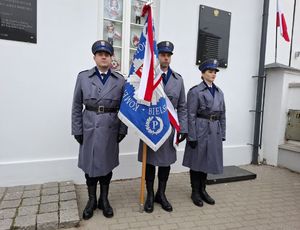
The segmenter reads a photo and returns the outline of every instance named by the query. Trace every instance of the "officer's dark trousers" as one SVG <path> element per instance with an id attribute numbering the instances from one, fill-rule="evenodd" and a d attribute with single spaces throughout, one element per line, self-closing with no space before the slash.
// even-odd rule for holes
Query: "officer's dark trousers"
<path id="1" fill-rule="evenodd" d="M 86 181 L 86 185 L 89 186 L 97 185 L 98 181 L 100 182 L 98 183 L 105 185 L 109 185 L 112 177 L 112 172 L 108 173 L 108 174 L 104 176 L 94 177 L 89 177 L 89 175 L 87 174 L 85 174 Z"/>
<path id="2" fill-rule="evenodd" d="M 158 166 L 158 179 L 165 182 L 167 181 L 169 176 L 171 166 L 164 167 L 160 166 L 159 168 Z M 150 164 L 146 164 L 146 181 L 154 181 L 155 177 L 155 166 L 154 166 Z"/>

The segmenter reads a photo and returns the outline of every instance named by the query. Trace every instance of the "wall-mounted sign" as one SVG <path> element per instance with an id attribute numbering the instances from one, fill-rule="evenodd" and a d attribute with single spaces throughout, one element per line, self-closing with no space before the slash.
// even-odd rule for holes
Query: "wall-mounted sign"
<path id="1" fill-rule="evenodd" d="M 199 19 L 198 28 L 198 35 L 197 54 L 196 65 L 198 65 L 202 62 L 209 58 L 213 58 L 219 60 L 219 66 L 226 68 L 228 64 L 228 55 L 229 39 L 230 29 L 231 13 L 211 7 L 200 5 Z"/>
<path id="2" fill-rule="evenodd" d="M 37 0 L 0 0 L 0 39 L 29 42 L 32 43 L 36 43 L 37 41 L 36 33 L 37 29 Z"/>

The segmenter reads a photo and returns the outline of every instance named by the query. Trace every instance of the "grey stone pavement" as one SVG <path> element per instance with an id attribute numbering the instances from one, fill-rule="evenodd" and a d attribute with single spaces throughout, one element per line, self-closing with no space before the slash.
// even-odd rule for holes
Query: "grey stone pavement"
<path id="1" fill-rule="evenodd" d="M 42 184 L 23 186 L 22 185 L 8 188 L 0 188 L 0 230 L 15 229 L 24 229 L 28 230 L 43 229 L 47 230 L 53 229 L 74 227 L 79 225 L 79 219 L 77 199 L 75 188 L 75 185 L 70 180 L 65 182 L 53 182 Z"/>
<path id="2" fill-rule="evenodd" d="M 101 229 L 105 230 L 122 229 L 203 229 L 208 230 L 217 229 L 266 230 L 270 229 L 295 230 L 300 230 L 300 174 L 285 169 L 263 165 L 259 166 L 248 165 L 241 167 L 257 174 L 257 178 L 253 180 L 212 185 L 207 186 L 207 190 L 216 201 L 216 205 L 212 206 L 206 204 L 202 207 L 198 207 L 192 204 L 190 197 L 191 190 L 189 182 L 189 173 L 170 174 L 167 190 L 167 196 L 174 209 L 171 213 L 166 212 L 156 203 L 152 214 L 140 213 L 138 203 L 139 199 L 140 179 L 135 179 L 119 181 L 113 181 L 110 187 L 110 194 L 109 198 L 115 214 L 113 218 L 108 219 L 103 216 L 101 210 L 96 210 L 93 217 L 88 221 L 80 220 L 79 227 L 70 227 L 79 225 L 76 219 L 76 212 L 70 215 L 63 215 L 63 210 L 74 210 L 75 203 L 70 202 L 62 209 L 60 198 L 62 193 L 68 193 L 72 191 L 64 191 L 58 183 L 58 194 L 59 200 L 49 203 L 56 207 L 41 208 L 42 204 L 37 202 L 39 213 L 43 210 L 49 210 L 45 213 L 36 215 L 37 229 L 53 229 L 60 227 L 71 230 L 83 229 L 88 230 Z M 25 198 L 20 199 L 17 192 L 13 194 L 14 198 L 11 206 L 17 206 L 14 215 L 6 211 L 14 208 L 2 208 L 8 205 L 5 201 L 8 189 L 0 188 L 0 229 L 7 229 L 2 226 L 8 225 L 12 219 L 12 224 L 34 221 L 34 217 L 26 218 L 26 221 L 14 216 L 19 216 L 23 213 L 30 212 L 36 213 L 34 200 L 24 202 Z M 80 218 L 87 200 L 86 185 L 76 185 L 76 195 Z M 26 204 L 31 204 L 32 210 L 20 208 Z M 69 196 L 68 200 L 74 201 L 74 193 L 65 196 Z M 43 186 L 40 193 L 43 198 Z M 3 210 L 7 212 L 4 219 Z M 65 221 L 61 224 L 62 215 Z M 26 229 L 18 226 L 15 229 Z M 6 191 L 3 196 L 3 190 Z M 57 208 L 54 204 L 58 204 Z"/>

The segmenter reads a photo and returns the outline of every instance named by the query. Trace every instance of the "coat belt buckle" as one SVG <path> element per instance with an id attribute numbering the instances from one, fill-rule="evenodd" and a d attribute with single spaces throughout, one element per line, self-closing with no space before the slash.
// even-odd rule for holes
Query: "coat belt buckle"
<path id="1" fill-rule="evenodd" d="M 97 113 L 104 113 L 104 106 L 98 106 L 98 110 Z"/>
<path id="2" fill-rule="evenodd" d="M 208 120 L 212 121 L 216 120 L 217 116 L 218 115 L 213 115 L 215 114 L 211 115 L 210 114 L 210 119 Z"/>

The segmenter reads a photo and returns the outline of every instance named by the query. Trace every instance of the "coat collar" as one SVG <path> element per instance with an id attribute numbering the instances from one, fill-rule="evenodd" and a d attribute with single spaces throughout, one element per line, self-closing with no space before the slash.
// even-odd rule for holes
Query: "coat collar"
<path id="1" fill-rule="evenodd" d="M 96 68 L 98 68 L 96 66 L 92 68 L 87 71 L 87 76 L 90 77 L 94 76 L 95 74 L 97 76 Z M 113 71 L 111 71 L 111 75 L 109 76 L 112 76 L 116 78 L 118 78 L 117 74 Z"/>
<path id="2" fill-rule="evenodd" d="M 176 79 L 178 79 L 178 77 L 173 70 L 169 67 L 169 68 L 171 72 L 171 76 L 172 76 Z"/>
<path id="3" fill-rule="evenodd" d="M 208 89 L 208 86 L 207 85 L 203 80 L 199 85 L 201 91 L 203 91 L 207 89 Z M 216 90 L 219 91 L 219 89 L 213 82 L 213 88 L 214 86 Z"/>

